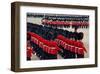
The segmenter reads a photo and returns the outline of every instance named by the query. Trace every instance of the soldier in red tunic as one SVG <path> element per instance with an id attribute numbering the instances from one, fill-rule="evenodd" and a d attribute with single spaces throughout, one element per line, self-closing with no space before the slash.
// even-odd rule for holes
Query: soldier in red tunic
<path id="1" fill-rule="evenodd" d="M 30 41 L 27 41 L 27 60 L 31 60 L 32 56 L 32 54 L 36 53 L 35 52 L 34 50 L 33 52 L 33 49 L 30 43 Z"/>

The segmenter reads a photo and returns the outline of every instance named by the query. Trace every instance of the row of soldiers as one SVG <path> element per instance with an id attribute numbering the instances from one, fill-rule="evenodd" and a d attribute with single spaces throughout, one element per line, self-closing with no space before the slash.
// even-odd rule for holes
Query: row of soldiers
<path id="1" fill-rule="evenodd" d="M 27 31 L 36 33 L 37 34 L 48 40 L 53 40 L 60 34 L 70 39 L 78 40 L 82 40 L 84 35 L 82 32 L 74 32 L 66 30 L 56 28 L 50 27 L 45 26 L 31 23 L 27 23 Z"/>
<path id="2" fill-rule="evenodd" d="M 61 29 L 54 28 L 41 25 L 39 25 L 31 23 L 27 23 L 27 31 L 33 33 L 33 34 L 37 34 L 39 37 L 40 39 L 41 37 L 44 43 L 47 39 L 49 43 L 49 41 L 55 41 L 56 43 L 55 39 L 56 40 L 58 36 L 59 35 L 65 36 L 64 37 L 69 39 L 70 40 L 76 40 L 74 41 L 78 40 L 82 40 L 84 35 L 83 34 L 82 32 L 77 33 L 79 32 L 73 32 Z M 32 46 L 32 50 L 35 52 L 36 56 L 37 56 L 41 59 L 57 59 L 57 55 L 58 54 L 60 54 L 63 58 L 67 59 L 68 58 L 84 58 L 84 55 L 80 55 L 76 57 L 76 53 L 70 52 L 72 51 L 67 50 L 60 46 L 56 44 L 54 45 L 56 45 L 61 49 L 59 50 L 58 50 L 57 54 L 54 54 L 56 55 L 48 53 L 46 53 L 51 51 L 47 50 L 47 52 L 43 49 L 45 48 L 40 47 L 38 43 L 37 45 L 34 41 L 32 41 L 31 37 L 33 36 L 27 36 L 27 41 L 29 41 L 31 46 Z M 40 41 L 39 39 L 38 41 Z"/>
<path id="3" fill-rule="evenodd" d="M 78 27 L 79 29 L 79 27 L 82 28 L 88 28 L 89 24 L 89 22 L 87 21 L 82 20 L 84 21 L 75 21 L 63 19 L 63 20 L 54 19 L 50 19 L 44 18 L 41 20 L 42 24 L 50 26 L 63 27 L 68 27 L 68 28 L 72 26 L 72 28 Z"/>

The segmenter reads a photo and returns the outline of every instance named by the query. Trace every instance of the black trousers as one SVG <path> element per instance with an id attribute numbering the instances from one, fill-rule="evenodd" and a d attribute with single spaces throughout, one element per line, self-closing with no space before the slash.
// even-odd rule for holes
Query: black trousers
<path id="1" fill-rule="evenodd" d="M 27 61 L 31 60 L 31 58 L 29 57 L 27 57 Z"/>
<path id="2" fill-rule="evenodd" d="M 45 53 L 44 56 L 45 59 L 57 59 L 57 55 L 50 54 L 46 52 L 43 53 Z"/>
<path id="3" fill-rule="evenodd" d="M 77 54 L 77 58 L 84 58 L 84 55 L 81 54 Z"/>
<path id="4" fill-rule="evenodd" d="M 61 52 L 59 52 L 61 56 L 65 59 L 76 58 L 75 54 L 76 56 L 76 54 L 72 52 L 71 52 L 68 50 L 67 50 L 60 46 L 60 47 L 63 52 L 59 51 Z"/>

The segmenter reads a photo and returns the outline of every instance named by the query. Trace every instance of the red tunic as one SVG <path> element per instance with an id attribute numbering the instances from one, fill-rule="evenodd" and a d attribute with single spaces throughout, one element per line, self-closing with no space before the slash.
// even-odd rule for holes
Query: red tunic
<path id="1" fill-rule="evenodd" d="M 32 52 L 33 52 L 31 47 L 27 47 L 27 57 L 32 57 Z"/>

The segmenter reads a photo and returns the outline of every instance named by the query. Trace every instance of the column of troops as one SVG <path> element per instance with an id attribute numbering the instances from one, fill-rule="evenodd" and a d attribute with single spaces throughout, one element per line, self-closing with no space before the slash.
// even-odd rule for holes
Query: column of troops
<path id="1" fill-rule="evenodd" d="M 57 54 L 61 55 L 61 57 L 65 59 L 76 58 L 84 58 L 84 55 L 87 51 L 85 47 L 84 48 L 84 44 L 81 40 L 83 39 L 84 35 L 82 32 L 76 32 L 76 31 L 74 32 L 62 29 L 56 28 L 59 27 L 64 27 L 68 28 L 72 26 L 72 28 L 76 28 L 74 27 L 81 28 L 88 28 L 89 25 L 88 20 L 89 22 L 88 16 L 83 18 L 83 15 L 81 18 L 77 17 L 73 18 L 71 16 L 68 20 L 68 18 L 64 19 L 64 18 L 62 19 L 58 17 L 52 18 L 53 17 L 48 17 L 42 18 L 41 23 L 42 21 L 42 25 L 40 24 L 29 23 L 28 21 L 27 26 L 27 46 L 28 44 L 27 48 L 27 50 L 29 46 L 31 50 L 29 51 L 27 51 L 27 60 L 31 60 L 31 55 L 32 57 L 31 53 L 34 53 L 38 58 L 42 60 L 53 59 L 58 59 Z"/>

